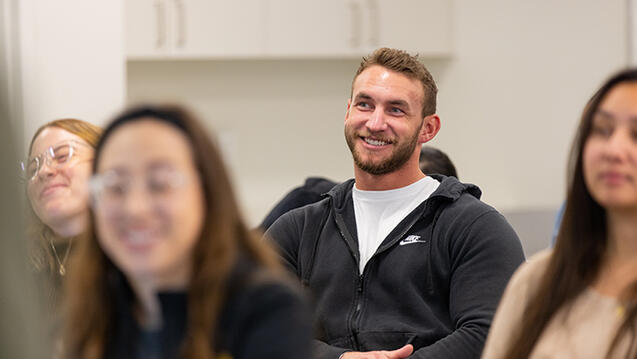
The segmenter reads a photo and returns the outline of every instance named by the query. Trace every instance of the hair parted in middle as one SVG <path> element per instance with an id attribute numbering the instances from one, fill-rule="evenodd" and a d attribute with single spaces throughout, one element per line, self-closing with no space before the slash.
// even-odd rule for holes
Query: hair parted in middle
<path id="1" fill-rule="evenodd" d="M 186 136 L 192 148 L 194 164 L 202 183 L 205 206 L 204 222 L 193 251 L 192 272 L 187 290 L 188 302 L 187 335 L 182 347 L 183 358 L 213 358 L 214 352 L 210 340 L 214 336 L 216 321 L 220 316 L 226 293 L 227 282 L 233 268 L 240 256 L 245 256 L 264 269 L 265 279 L 270 274 L 277 279 L 282 272 L 277 255 L 261 238 L 261 234 L 248 228 L 241 216 L 223 160 L 216 144 L 209 136 L 207 131 L 184 107 L 172 106 L 136 106 L 122 113 L 107 126 L 96 148 L 93 170 L 95 175 L 104 145 L 111 135 L 127 124 L 138 121 L 155 121 L 172 125 Z M 94 214 L 91 210 L 90 224 L 86 240 L 82 241 L 68 283 L 68 299 L 66 308 L 65 349 L 69 357 L 100 358 L 105 348 L 108 332 L 113 323 L 116 297 L 124 288 L 123 274 L 108 257 L 100 246 L 97 237 Z"/>
<path id="2" fill-rule="evenodd" d="M 510 337 L 509 346 L 504 357 L 514 359 L 528 358 L 542 333 L 558 310 L 566 306 L 593 283 L 602 268 L 603 259 L 608 247 L 608 231 L 606 219 L 606 210 L 592 196 L 585 182 L 583 164 L 584 148 L 592 130 L 593 119 L 603 101 L 611 90 L 622 84 L 637 84 L 637 69 L 627 69 L 612 76 L 595 92 L 584 108 L 570 154 L 568 169 L 568 184 L 566 204 L 555 247 L 547 267 L 541 278 L 537 290 L 531 294 L 526 308 L 521 308 L 525 313 L 522 320 Z M 622 295 L 620 299 L 626 308 L 623 321 L 607 353 L 607 358 L 611 356 L 625 334 L 631 339 L 631 348 L 635 349 L 636 341 L 635 320 L 637 316 L 637 283 L 633 283 Z"/>
<path id="3" fill-rule="evenodd" d="M 364 57 L 361 62 L 352 82 L 352 92 L 353 90 L 353 85 L 356 79 L 363 71 L 372 66 L 377 65 L 398 73 L 405 75 L 409 78 L 418 80 L 422 85 L 424 95 L 422 113 L 422 118 L 436 113 L 436 98 L 438 90 L 433 76 L 419 60 L 417 55 L 411 55 L 405 51 L 397 49 L 387 48 L 383 47 L 376 50 L 368 56 Z"/>

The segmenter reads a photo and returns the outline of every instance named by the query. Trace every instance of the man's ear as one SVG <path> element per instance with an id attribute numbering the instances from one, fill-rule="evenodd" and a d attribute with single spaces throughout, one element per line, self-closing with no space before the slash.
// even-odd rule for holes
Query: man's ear
<path id="1" fill-rule="evenodd" d="M 427 116 L 424 118 L 419 138 L 419 143 L 423 144 L 433 139 L 436 135 L 440 129 L 441 125 L 440 119 L 437 114 L 433 114 Z"/>
<path id="2" fill-rule="evenodd" d="M 347 104 L 347 108 L 345 116 L 345 120 L 346 122 L 349 116 L 349 113 L 351 105 L 351 99 L 352 98 L 348 99 Z"/>

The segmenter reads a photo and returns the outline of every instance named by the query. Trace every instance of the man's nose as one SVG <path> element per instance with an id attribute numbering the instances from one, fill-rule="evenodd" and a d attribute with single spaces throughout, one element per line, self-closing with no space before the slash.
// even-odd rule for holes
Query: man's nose
<path id="1" fill-rule="evenodd" d="M 378 107 L 370 114 L 370 117 L 367 122 L 366 126 L 370 131 L 375 132 L 380 132 L 385 130 L 387 126 L 382 108 Z"/>

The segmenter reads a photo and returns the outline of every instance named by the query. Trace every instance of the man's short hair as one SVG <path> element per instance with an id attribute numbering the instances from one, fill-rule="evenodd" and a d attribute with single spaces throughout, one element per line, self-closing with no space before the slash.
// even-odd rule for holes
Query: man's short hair
<path id="1" fill-rule="evenodd" d="M 437 87 L 431 74 L 419 60 L 417 55 L 411 55 L 405 51 L 397 49 L 387 48 L 379 48 L 369 55 L 363 58 L 356 73 L 352 82 L 352 92 L 354 82 L 361 73 L 368 68 L 374 65 L 378 65 L 421 82 L 424 94 L 422 113 L 423 118 L 436 112 L 436 105 Z"/>

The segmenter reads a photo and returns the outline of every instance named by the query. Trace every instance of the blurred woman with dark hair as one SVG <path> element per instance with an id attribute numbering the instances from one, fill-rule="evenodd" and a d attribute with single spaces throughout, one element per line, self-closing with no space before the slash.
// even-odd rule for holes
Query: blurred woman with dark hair
<path id="1" fill-rule="evenodd" d="M 536 255 L 520 268 L 511 280 L 496 314 L 482 358 L 637 358 L 636 338 L 637 310 L 637 70 L 625 70 L 611 77 L 592 97 L 585 108 L 572 149 L 569 170 L 569 183 L 565 210 L 554 250 Z"/>
<path id="2" fill-rule="evenodd" d="M 82 241 L 69 278 L 65 340 L 66 356 L 72 358 L 308 358 L 311 339 L 310 318 L 300 297 L 285 281 L 276 256 L 264 242 L 244 224 L 218 149 L 206 134 L 206 130 L 183 108 L 172 106 L 133 108 L 117 117 L 106 129 L 96 149 L 91 185 L 92 205 L 88 238 Z"/>

